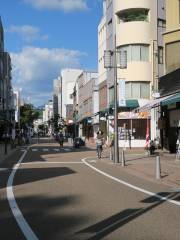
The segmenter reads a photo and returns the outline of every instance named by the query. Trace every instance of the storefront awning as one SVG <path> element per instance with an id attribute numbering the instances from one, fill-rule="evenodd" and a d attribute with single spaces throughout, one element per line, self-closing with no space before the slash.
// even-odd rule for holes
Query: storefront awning
<path id="1" fill-rule="evenodd" d="M 178 94 L 174 94 L 174 95 L 169 97 L 166 99 L 162 101 L 162 106 L 173 104 L 179 102 L 180 102 L 180 93 L 176 93 Z"/>
<path id="2" fill-rule="evenodd" d="M 140 112 L 149 111 L 153 108 L 160 106 L 160 102 L 161 103 L 169 98 L 174 96 L 176 94 L 172 94 L 174 95 L 162 97 L 154 100 L 151 100 L 146 104 L 145 105 L 138 108 L 134 109 L 135 112 Z"/>
<path id="3" fill-rule="evenodd" d="M 129 100 L 125 100 L 124 105 L 120 106 L 118 104 L 118 108 L 132 108 L 133 109 L 139 107 L 139 103 L 137 99 L 127 99 Z M 108 106 L 111 108 L 114 108 L 114 103 L 112 103 Z"/>

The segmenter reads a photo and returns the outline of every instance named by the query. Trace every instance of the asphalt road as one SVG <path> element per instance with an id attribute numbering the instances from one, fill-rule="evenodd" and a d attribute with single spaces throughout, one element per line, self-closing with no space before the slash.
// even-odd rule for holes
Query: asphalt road
<path id="1" fill-rule="evenodd" d="M 32 240 L 75 240 L 88 239 L 133 240 L 180 240 L 180 205 L 178 205 L 180 198 L 180 193 L 173 191 L 167 187 L 162 185 L 153 183 L 134 176 L 129 175 L 118 166 L 111 163 L 107 163 L 104 159 L 98 160 L 94 150 L 86 148 L 76 150 L 69 146 L 59 149 L 58 144 L 45 142 L 30 147 L 29 149 L 23 148 L 17 151 L 2 164 L 0 166 L 0 240 L 21 240 L 25 239 Z M 15 165 L 19 161 L 23 161 L 19 165 Z M 151 192 L 157 195 L 151 196 Z M 139 189 L 132 188 L 134 185 Z M 162 197 L 166 197 L 163 201 Z"/>

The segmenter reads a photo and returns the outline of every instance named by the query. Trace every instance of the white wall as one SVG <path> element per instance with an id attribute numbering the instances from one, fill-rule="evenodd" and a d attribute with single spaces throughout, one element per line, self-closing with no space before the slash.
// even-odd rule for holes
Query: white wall
<path id="1" fill-rule="evenodd" d="M 78 77 L 82 72 L 82 70 L 78 69 L 64 69 L 61 71 L 62 83 L 62 91 L 61 89 L 62 95 L 62 117 L 65 118 L 66 118 L 66 105 L 69 104 L 73 104 L 73 99 L 70 98 L 70 94 L 74 93 L 73 92 L 73 88 Z M 60 100 L 59 101 L 61 106 L 61 93 L 59 96 Z M 60 115 L 60 112 L 59 113 Z"/>

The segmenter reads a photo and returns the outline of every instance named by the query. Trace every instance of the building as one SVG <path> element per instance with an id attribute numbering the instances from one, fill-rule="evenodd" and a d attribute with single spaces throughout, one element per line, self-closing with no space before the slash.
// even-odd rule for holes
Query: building
<path id="1" fill-rule="evenodd" d="M 61 92 L 59 95 L 60 100 L 59 98 L 60 113 L 59 111 L 60 117 L 61 117 L 65 120 L 67 124 L 73 122 L 71 122 L 73 118 L 73 101 L 72 94 L 75 83 L 78 77 L 82 72 L 82 70 L 78 69 L 65 69 L 61 70 L 61 75 L 59 79 L 60 79 Z"/>
<path id="2" fill-rule="evenodd" d="M 43 123 L 47 124 L 49 121 L 50 120 L 53 118 L 53 101 L 51 100 L 50 99 L 47 105 L 46 103 L 43 113 Z"/>
<path id="3" fill-rule="evenodd" d="M 11 59 L 9 53 L 4 51 L 4 32 L 1 19 L 0 20 L 0 135 L 4 134 L 2 133 L 7 131 L 10 135 L 11 133 L 12 126 L 14 123 L 14 110 L 13 93 L 11 81 Z"/>
<path id="4" fill-rule="evenodd" d="M 104 66 L 104 51 L 107 50 L 107 34 L 106 23 L 107 25 L 106 16 L 106 3 L 107 2 L 103 1 L 103 14 L 102 18 L 98 27 L 98 73 L 99 93 L 99 128 L 103 131 L 105 138 L 107 135 L 108 121 L 106 121 L 105 115 L 108 108 L 108 95 L 107 76 L 107 70 Z"/>
<path id="5" fill-rule="evenodd" d="M 61 81 L 60 76 L 59 78 L 54 80 L 53 83 L 53 110 L 54 116 L 60 114 L 60 104 L 59 104 L 61 92 Z"/>
<path id="6" fill-rule="evenodd" d="M 158 78 L 163 75 L 163 47 L 162 34 L 165 29 L 165 4 L 164 0 L 138 0 L 134 1 L 130 0 L 108 0 L 103 1 L 104 7 L 104 16 L 99 26 L 101 29 L 104 21 L 106 22 L 106 50 L 110 50 L 112 54 L 111 62 L 115 67 L 107 69 L 107 110 L 104 114 L 105 118 L 113 113 L 114 101 L 114 77 L 117 76 L 118 90 L 118 109 L 119 113 L 118 120 L 120 145 L 124 144 L 125 136 L 124 132 L 127 131 L 131 134 L 132 146 L 145 146 L 145 141 L 148 113 L 133 115 L 133 119 L 131 113 L 133 109 L 144 104 L 158 96 Z M 157 137 L 159 133 L 157 127 L 158 112 L 153 110 L 151 112 L 151 137 L 153 138 Z M 125 69 L 121 69 L 122 60 L 127 62 L 127 66 Z M 113 125 L 113 120 L 109 120 L 109 129 L 112 129 Z M 99 68 L 103 72 L 100 61 L 99 63 Z M 99 37 L 99 47 L 101 42 Z M 127 56 L 123 60 L 122 56 Z"/>
<path id="7" fill-rule="evenodd" d="M 167 98 L 161 102 L 162 107 L 161 112 L 161 117 L 159 121 L 159 127 L 161 130 L 161 137 L 162 147 L 166 148 L 171 152 L 176 152 L 176 142 L 177 138 L 180 133 L 180 53 L 179 55 L 180 49 L 180 0 L 166 0 L 166 10 L 167 22 L 166 27 L 167 25 L 166 31 L 163 35 L 164 39 L 164 43 L 165 69 L 165 76 L 161 77 L 159 86 L 160 90 L 161 97 L 162 99 Z"/>
<path id="8" fill-rule="evenodd" d="M 21 101 L 20 92 L 19 91 L 15 91 L 13 92 L 14 96 L 13 99 L 14 97 L 14 101 L 15 115 L 15 121 L 16 123 L 20 123 L 20 111 Z"/>
<path id="9" fill-rule="evenodd" d="M 81 75 L 79 76 L 77 80 L 78 96 L 78 114 L 79 132 L 79 136 L 84 138 L 88 140 L 94 140 L 95 134 L 99 128 L 99 120 L 97 117 L 99 110 L 99 105 L 98 84 L 98 74 L 97 72 L 87 71 L 83 71 Z"/>

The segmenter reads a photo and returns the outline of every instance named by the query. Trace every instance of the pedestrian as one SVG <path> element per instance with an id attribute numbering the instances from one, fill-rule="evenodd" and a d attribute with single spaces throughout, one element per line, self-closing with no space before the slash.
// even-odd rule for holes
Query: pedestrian
<path id="1" fill-rule="evenodd" d="M 101 130 L 97 132 L 96 143 L 96 150 L 98 158 L 101 158 L 102 150 L 103 152 L 103 146 L 102 148 L 104 141 L 103 134 Z"/>
<path id="2" fill-rule="evenodd" d="M 58 142 L 59 140 L 60 147 L 63 147 L 64 137 L 62 132 L 60 132 L 58 136 Z"/>

